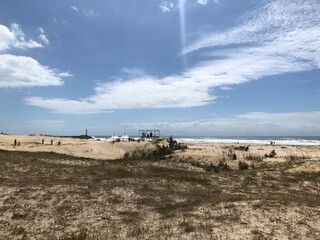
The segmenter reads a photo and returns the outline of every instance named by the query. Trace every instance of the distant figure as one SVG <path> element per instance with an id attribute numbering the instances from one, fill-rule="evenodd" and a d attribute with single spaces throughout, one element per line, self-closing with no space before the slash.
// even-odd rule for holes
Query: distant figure
<path id="1" fill-rule="evenodd" d="M 53 145 L 53 140 L 51 140 L 51 145 Z"/>
<path id="2" fill-rule="evenodd" d="M 44 145 L 44 139 L 42 139 L 42 145 Z"/>
<path id="3" fill-rule="evenodd" d="M 58 143 L 59 147 L 61 144 L 61 142 L 59 140 Z"/>
<path id="4" fill-rule="evenodd" d="M 14 142 L 14 146 L 18 145 L 17 144 L 17 140 L 15 138 Z"/>
<path id="5" fill-rule="evenodd" d="M 151 131 L 150 135 L 151 139 L 153 135 Z"/>

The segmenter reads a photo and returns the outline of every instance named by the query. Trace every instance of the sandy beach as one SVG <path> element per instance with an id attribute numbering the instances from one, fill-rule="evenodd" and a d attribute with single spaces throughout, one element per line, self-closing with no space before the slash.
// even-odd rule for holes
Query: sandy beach
<path id="1" fill-rule="evenodd" d="M 20 136 L 0 135 L 0 239 L 238 239 L 319 239 L 320 233 L 320 146 L 292 146 L 260 145 L 204 144 L 188 144 L 187 148 L 176 150 L 161 160 L 147 159 L 138 157 L 122 159 L 125 153 L 150 152 L 157 148 L 150 142 L 123 142 L 115 143 L 67 138 L 58 138 L 38 136 Z M 14 139 L 20 142 L 20 146 L 14 146 Z"/>

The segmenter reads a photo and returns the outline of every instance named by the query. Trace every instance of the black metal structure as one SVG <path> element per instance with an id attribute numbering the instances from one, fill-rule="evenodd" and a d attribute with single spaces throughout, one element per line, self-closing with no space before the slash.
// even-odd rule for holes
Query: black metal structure
<path id="1" fill-rule="evenodd" d="M 160 130 L 139 130 L 139 137 L 142 138 L 159 138 L 160 136 Z"/>

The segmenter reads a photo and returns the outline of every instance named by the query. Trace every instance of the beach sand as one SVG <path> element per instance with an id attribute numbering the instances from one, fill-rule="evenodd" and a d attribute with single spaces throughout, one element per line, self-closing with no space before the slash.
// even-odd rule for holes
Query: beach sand
<path id="1" fill-rule="evenodd" d="M 109 160 L 119 159 L 123 157 L 125 153 L 131 153 L 136 150 L 153 148 L 153 145 L 149 142 L 145 141 L 137 142 L 121 142 L 117 143 L 102 141 L 94 141 L 85 139 L 75 138 L 68 138 L 45 136 L 38 136 L 16 135 L 0 135 L 0 149 L 10 151 L 44 152 L 51 152 L 86 158 Z M 15 138 L 17 141 L 17 146 L 14 146 Z M 42 140 L 44 140 L 44 144 L 42 144 Z M 51 141 L 54 143 L 51 146 Z M 60 142 L 60 145 L 57 143 Z"/>
<path id="2" fill-rule="evenodd" d="M 205 165 L 218 163 L 222 160 L 226 160 L 232 169 L 238 169 L 238 160 L 252 163 L 263 161 L 263 163 L 271 165 L 288 162 L 288 160 L 296 160 L 300 163 L 292 167 L 290 171 L 320 172 L 320 167 L 319 163 L 320 155 L 320 146 L 294 146 L 272 145 L 250 145 L 224 144 L 188 144 L 188 149 L 181 151 L 176 151 L 175 156 L 179 159 L 184 159 L 188 161 L 188 159 L 192 162 L 202 163 Z M 265 157 L 266 153 L 268 155 L 274 150 L 276 154 L 275 157 Z M 249 151 L 238 150 L 236 149 L 247 146 L 249 147 Z M 234 153 L 237 161 L 230 161 Z M 298 160 L 305 160 L 303 163 Z M 253 162 L 249 160 L 253 158 Z"/>
<path id="3" fill-rule="evenodd" d="M 143 150 L 154 149 L 151 142 L 123 142 L 117 143 L 99 142 L 77 139 L 44 137 L 39 136 L 12 136 L 0 135 L 0 149 L 5 150 L 0 152 L 0 239 L 320 239 L 320 146 L 287 146 L 251 145 L 246 152 L 243 146 L 220 144 L 189 144 L 187 149 L 178 150 L 159 161 L 152 160 L 120 159 L 126 152 L 131 153 L 138 148 Z M 239 161 L 248 163 L 248 169 L 239 170 Z M 20 146 L 13 147 L 14 138 L 20 142 Z M 267 157 L 273 150 L 277 153 L 274 157 Z M 52 138 L 54 142 L 53 146 L 49 145 Z M 45 145 L 40 143 L 45 138 Z M 61 146 L 56 145 L 61 140 Z M 53 152 L 68 155 L 58 155 Z M 109 159 L 113 161 L 101 161 Z"/>

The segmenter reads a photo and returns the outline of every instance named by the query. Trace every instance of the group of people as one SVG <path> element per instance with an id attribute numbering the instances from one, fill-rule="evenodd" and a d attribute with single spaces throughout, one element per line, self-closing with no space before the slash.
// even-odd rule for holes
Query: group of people
<path id="1" fill-rule="evenodd" d="M 20 146 L 20 142 L 17 141 L 17 139 L 14 139 L 14 146 Z M 45 140 L 43 138 L 41 143 L 42 143 L 43 146 L 45 144 Z M 52 146 L 54 141 L 52 139 L 51 141 L 50 139 L 50 143 Z M 58 141 L 57 145 L 61 145 L 61 141 Z"/>

